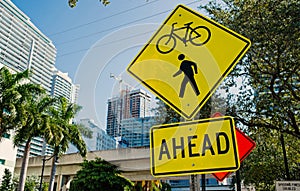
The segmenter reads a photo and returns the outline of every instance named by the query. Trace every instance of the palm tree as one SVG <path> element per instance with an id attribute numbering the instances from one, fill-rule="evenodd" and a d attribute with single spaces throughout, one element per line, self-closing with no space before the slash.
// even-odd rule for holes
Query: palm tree
<path id="1" fill-rule="evenodd" d="M 17 127 L 17 125 L 16 120 L 14 120 L 16 116 L 16 110 L 15 106 L 18 101 L 22 96 L 22 89 L 31 87 L 31 84 L 28 84 L 22 83 L 22 80 L 26 79 L 30 76 L 27 70 L 23 72 L 19 73 L 13 74 L 5 67 L 0 68 L 0 142 L 2 137 L 2 136 L 9 131 Z"/>
<path id="2" fill-rule="evenodd" d="M 53 190 L 56 167 L 55 162 L 60 155 L 66 152 L 68 148 L 70 143 L 74 145 L 79 151 L 82 157 L 85 157 L 87 152 L 86 145 L 83 139 L 82 140 L 82 135 L 80 131 L 81 128 L 82 127 L 76 124 L 72 124 L 71 121 L 74 118 L 81 108 L 81 107 L 75 104 L 70 103 L 63 97 L 58 99 L 59 101 L 57 109 L 51 110 L 51 119 L 55 121 L 50 123 L 55 124 L 56 128 L 52 128 L 56 130 L 51 133 L 52 137 L 46 137 L 47 143 L 54 147 L 54 156 L 52 160 L 52 164 L 51 173 L 48 191 L 52 191 Z M 55 140 L 53 137 L 56 137 Z"/>
<path id="3" fill-rule="evenodd" d="M 16 134 L 14 138 L 14 144 L 18 146 L 19 145 L 25 142 L 25 146 L 20 175 L 18 189 L 18 191 L 23 191 L 25 186 L 25 182 L 27 171 L 30 149 L 31 139 L 34 137 L 43 136 L 46 130 L 50 128 L 51 124 L 50 123 L 50 117 L 48 111 L 55 101 L 56 100 L 48 96 L 43 92 L 30 92 L 26 91 L 28 92 L 20 100 L 17 107 L 17 118 L 21 123 L 21 127 L 16 130 Z"/>

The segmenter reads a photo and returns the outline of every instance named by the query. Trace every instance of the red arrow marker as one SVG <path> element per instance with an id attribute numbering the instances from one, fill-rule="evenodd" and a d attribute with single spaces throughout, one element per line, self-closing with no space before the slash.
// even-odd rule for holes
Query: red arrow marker
<path id="1" fill-rule="evenodd" d="M 237 127 L 236 129 L 236 136 L 238 148 L 238 150 L 240 161 L 241 162 L 248 156 L 255 147 L 256 145 L 257 144 L 240 130 Z M 223 181 L 231 172 L 221 172 L 217 173 L 213 173 L 212 175 L 219 181 Z M 214 116 L 211 117 L 219 117 L 224 116 L 220 113 L 218 112 L 212 115 Z"/>

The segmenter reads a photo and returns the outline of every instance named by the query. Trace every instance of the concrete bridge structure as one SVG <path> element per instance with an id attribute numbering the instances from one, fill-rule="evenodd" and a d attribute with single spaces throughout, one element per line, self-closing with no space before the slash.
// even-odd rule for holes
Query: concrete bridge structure
<path id="1" fill-rule="evenodd" d="M 131 181 L 154 180 L 158 180 L 152 176 L 150 172 L 150 165 L 149 148 L 124 148 L 126 149 L 121 149 L 101 151 L 96 151 L 88 152 L 86 159 L 91 160 L 95 159 L 96 157 L 101 158 L 119 167 L 119 169 L 123 171 L 122 175 L 131 180 Z M 80 164 L 85 160 L 77 153 L 72 154 L 66 154 L 60 157 L 57 164 L 56 174 L 55 181 L 55 191 L 60 191 L 62 187 L 68 185 L 76 173 L 81 168 Z M 43 156 L 37 157 L 31 157 L 29 160 L 29 164 L 27 174 L 28 176 L 33 175 L 40 177 L 42 172 Z M 51 171 L 51 166 L 52 160 L 48 160 L 50 161 L 46 161 L 44 171 L 44 182 L 49 182 L 50 175 Z M 18 158 L 16 162 L 15 171 L 16 175 L 20 173 L 22 159 Z M 189 179 L 189 176 L 180 176 L 176 177 L 159 178 L 160 180 L 167 179 Z"/>

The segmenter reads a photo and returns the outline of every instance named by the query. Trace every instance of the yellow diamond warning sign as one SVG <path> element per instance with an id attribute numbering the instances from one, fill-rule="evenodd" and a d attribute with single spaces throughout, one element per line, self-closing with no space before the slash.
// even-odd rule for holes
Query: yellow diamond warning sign
<path id="1" fill-rule="evenodd" d="M 198 174 L 227 171 L 236 171 L 239 167 L 239 159 L 233 118 L 229 117 L 224 117 L 220 118 L 208 119 L 181 123 L 169 124 L 152 127 L 150 137 L 150 145 L 151 171 L 154 176 L 170 176 L 177 175 Z"/>
<path id="2" fill-rule="evenodd" d="M 180 4 L 170 15 L 128 67 L 127 71 L 131 74 L 156 95 L 177 112 L 187 119 L 194 117 L 194 116 L 211 96 L 218 86 L 242 57 L 250 46 L 250 41 L 244 37 L 219 24 L 212 20 L 197 13 Z"/>

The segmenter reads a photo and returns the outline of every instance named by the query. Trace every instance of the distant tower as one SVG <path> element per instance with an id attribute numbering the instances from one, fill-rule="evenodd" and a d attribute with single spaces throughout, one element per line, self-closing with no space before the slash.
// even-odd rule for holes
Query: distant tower
<path id="1" fill-rule="evenodd" d="M 126 118 L 142 118 L 150 115 L 150 110 L 151 96 L 141 89 L 136 89 L 138 90 L 133 90 L 129 92 L 130 106 L 129 110 L 130 114 L 130 116 Z"/>
<path id="2" fill-rule="evenodd" d="M 53 79 L 52 86 L 51 95 L 53 95 L 55 97 L 65 97 L 68 101 L 70 103 L 76 103 L 78 95 L 79 87 L 79 85 L 75 85 L 73 84 L 71 79 L 68 75 L 68 73 L 64 73 L 58 70 L 56 70 L 53 75 Z"/>
<path id="3" fill-rule="evenodd" d="M 109 99 L 108 101 L 107 118 L 107 134 L 111 136 L 116 137 L 121 135 L 121 122 L 123 119 L 136 118 L 145 117 L 149 115 L 150 111 L 151 96 L 143 90 L 139 89 L 138 89 L 130 91 L 128 90 L 121 90 L 120 95 Z"/>
<path id="4" fill-rule="evenodd" d="M 79 123 L 88 129 L 92 132 L 92 138 L 83 137 L 83 139 L 85 142 L 87 146 L 88 151 L 102 150 L 106 150 L 115 149 L 117 145 L 116 144 L 116 140 L 112 137 L 106 134 L 105 130 L 104 130 L 97 125 L 92 119 L 87 118 L 85 119 L 80 119 Z M 67 153 L 71 153 L 78 152 L 77 148 L 75 146 L 71 145 L 70 145 L 69 149 L 67 152 Z"/>
<path id="5" fill-rule="evenodd" d="M 108 100 L 107 117 L 107 125 L 106 130 L 108 135 L 115 137 L 120 136 L 120 126 L 121 116 L 122 110 L 121 112 L 122 99 L 121 99 L 118 97 L 113 97 L 115 98 L 111 98 Z"/>
<path id="6" fill-rule="evenodd" d="M 79 94 L 80 86 L 79 84 L 73 84 L 72 87 L 72 94 L 71 103 L 73 103 L 77 104 L 78 102 L 78 98 Z"/>
<path id="7" fill-rule="evenodd" d="M 157 122 L 154 116 L 149 116 L 147 117 L 132 118 L 124 119 L 121 122 L 121 135 L 123 139 L 127 141 L 128 145 L 128 147 L 150 146 L 150 141 L 149 132 L 151 127 L 157 124 Z"/>

